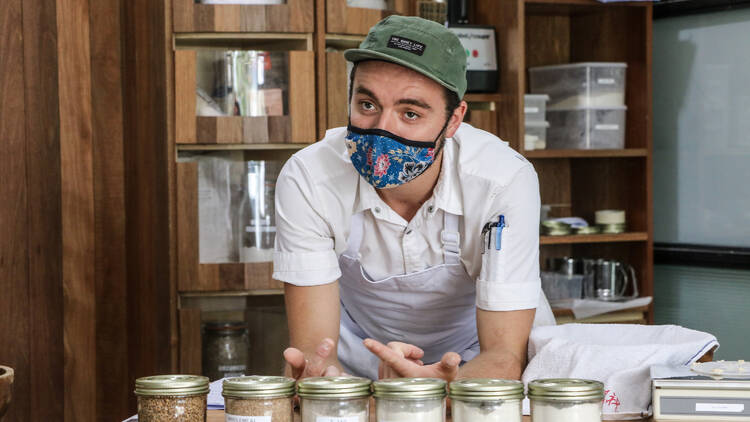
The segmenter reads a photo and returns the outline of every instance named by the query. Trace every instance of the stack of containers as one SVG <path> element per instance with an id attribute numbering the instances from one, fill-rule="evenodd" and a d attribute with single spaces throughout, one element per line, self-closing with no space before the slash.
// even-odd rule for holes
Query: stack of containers
<path id="1" fill-rule="evenodd" d="M 532 93 L 549 95 L 550 100 L 547 106 L 547 115 L 550 125 L 547 142 L 548 149 L 622 149 L 625 145 L 625 119 L 626 111 L 625 100 L 626 63 L 589 62 L 529 68 L 530 88 Z"/>
<path id="2" fill-rule="evenodd" d="M 549 96 L 544 94 L 540 95 L 528 94 L 524 96 L 524 111 L 525 127 L 524 150 L 546 149 L 547 131 L 550 125 L 546 120 L 546 108 Z"/>

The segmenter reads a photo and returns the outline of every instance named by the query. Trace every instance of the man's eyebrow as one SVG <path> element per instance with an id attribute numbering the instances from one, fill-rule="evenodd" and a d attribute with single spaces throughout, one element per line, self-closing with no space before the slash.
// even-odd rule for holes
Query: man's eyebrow
<path id="1" fill-rule="evenodd" d="M 372 91 L 364 87 L 360 86 L 359 85 L 356 89 L 356 93 L 365 95 L 370 97 L 379 103 L 378 99 Z"/>
<path id="2" fill-rule="evenodd" d="M 430 110 L 432 107 L 428 104 L 420 100 L 412 98 L 405 98 L 403 99 L 399 99 L 396 104 L 408 104 L 423 108 L 423 109 Z"/>

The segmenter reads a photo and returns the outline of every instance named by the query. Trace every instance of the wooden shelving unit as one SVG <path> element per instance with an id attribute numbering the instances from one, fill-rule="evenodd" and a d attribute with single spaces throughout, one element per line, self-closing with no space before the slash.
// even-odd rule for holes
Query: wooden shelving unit
<path id="1" fill-rule="evenodd" d="M 611 258 L 629 262 L 637 268 L 642 294 L 652 295 L 651 126 L 651 7 L 647 2 L 605 5 L 593 0 L 476 0 L 471 22 L 495 27 L 498 41 L 499 93 L 469 93 L 465 98 L 470 107 L 468 123 L 498 135 L 530 160 L 539 174 L 542 203 L 556 204 L 552 216 L 578 215 L 593 221 L 593 211 L 606 208 L 626 209 L 630 232 L 617 235 L 544 236 L 540 238 L 542 264 L 547 257 L 566 255 Z M 175 66 L 167 82 L 168 115 L 172 118 L 169 140 L 176 155 L 217 151 L 243 151 L 246 157 L 286 157 L 322 137 L 326 129 L 347 124 L 347 70 L 342 50 L 358 46 L 370 26 L 389 13 L 414 14 L 415 0 L 396 0 L 389 11 L 348 8 L 342 0 L 289 0 L 285 6 L 197 5 L 191 0 L 169 0 L 172 26 L 168 62 Z M 527 90 L 526 69 L 530 66 L 577 61 L 624 61 L 628 63 L 626 149 L 614 150 L 523 150 L 523 95 Z M 197 172 L 195 163 L 171 162 L 170 167 L 174 208 L 172 255 L 176 257 L 173 280 L 177 321 L 172 334 L 176 369 L 199 372 L 200 324 L 205 312 L 193 305 L 202 301 L 246 301 L 249 307 L 278 306 L 283 294 L 280 284 L 271 279 L 271 263 L 199 264 L 197 250 Z M 267 121 L 236 118 L 207 120 L 194 117 L 194 52 L 209 48 L 291 50 L 297 71 L 294 96 L 297 107 L 286 131 L 268 132 L 259 144 L 247 135 L 248 130 Z M 651 318 L 650 308 L 645 310 L 647 321 Z"/>

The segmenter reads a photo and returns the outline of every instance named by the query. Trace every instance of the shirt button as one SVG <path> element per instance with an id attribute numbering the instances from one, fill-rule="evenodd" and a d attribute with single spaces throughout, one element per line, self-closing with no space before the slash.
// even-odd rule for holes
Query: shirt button
<path id="1" fill-rule="evenodd" d="M 380 213 L 381 211 L 382 210 L 378 207 L 374 207 L 376 208 L 374 209 L 376 213 Z"/>
<path id="2" fill-rule="evenodd" d="M 406 231 L 406 235 L 408 235 L 412 233 L 412 230 L 410 229 Z"/>
<path id="3" fill-rule="evenodd" d="M 427 209 L 429 213 L 435 212 L 434 211 L 434 206 L 430 205 Z"/>

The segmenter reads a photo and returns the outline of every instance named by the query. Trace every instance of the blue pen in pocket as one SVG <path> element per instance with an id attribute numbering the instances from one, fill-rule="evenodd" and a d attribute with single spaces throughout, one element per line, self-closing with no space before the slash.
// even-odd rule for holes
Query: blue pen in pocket
<path id="1" fill-rule="evenodd" d="M 502 232 L 503 230 L 506 226 L 505 219 L 504 215 L 500 215 L 498 221 L 496 228 L 495 249 L 499 251 L 501 250 L 502 238 Z"/>

